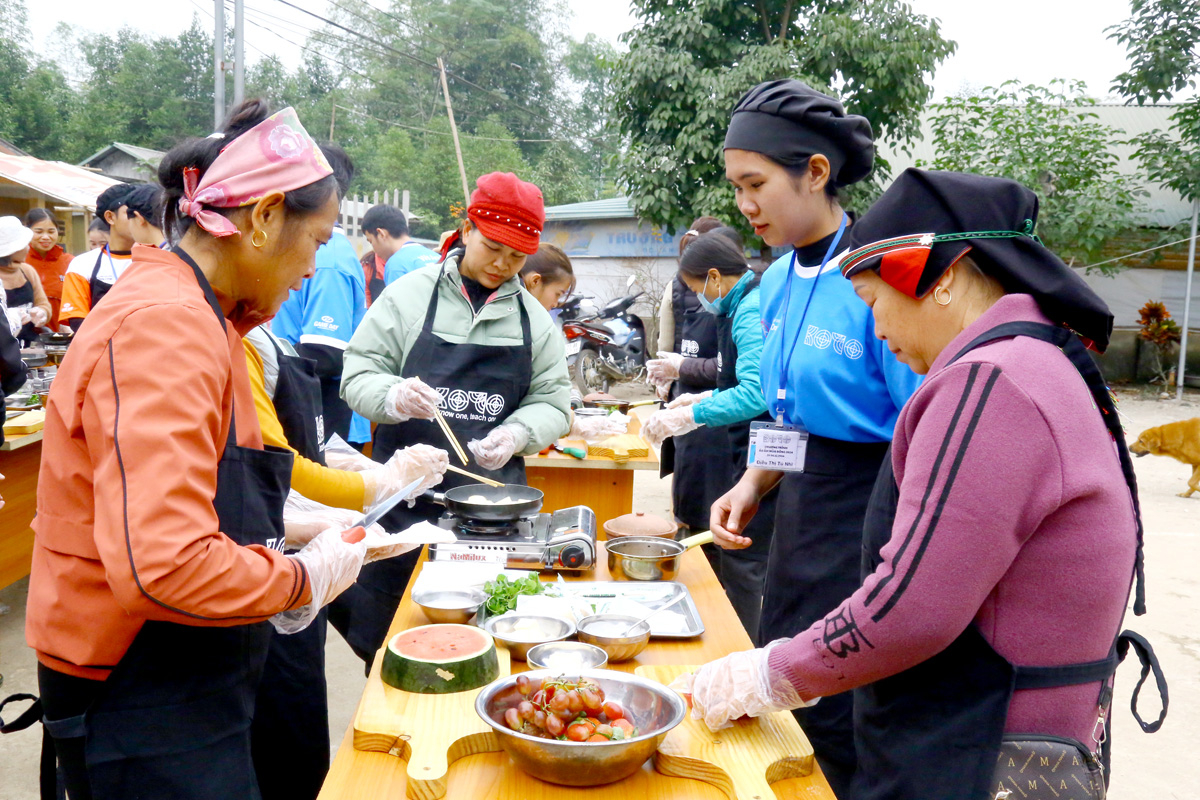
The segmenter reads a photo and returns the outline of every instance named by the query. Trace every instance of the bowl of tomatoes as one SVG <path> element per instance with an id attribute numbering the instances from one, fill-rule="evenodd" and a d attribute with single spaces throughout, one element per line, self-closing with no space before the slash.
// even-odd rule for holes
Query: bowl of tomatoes
<path id="1" fill-rule="evenodd" d="M 616 782 L 636 772 L 656 750 L 669 731 L 682 722 L 687 711 L 684 698 L 664 685 L 631 674 L 608 670 L 586 670 L 568 674 L 547 670 L 535 670 L 500 679 L 485 687 L 476 698 L 476 712 L 495 732 L 501 746 L 521 769 L 541 780 L 566 786 L 595 786 Z"/>

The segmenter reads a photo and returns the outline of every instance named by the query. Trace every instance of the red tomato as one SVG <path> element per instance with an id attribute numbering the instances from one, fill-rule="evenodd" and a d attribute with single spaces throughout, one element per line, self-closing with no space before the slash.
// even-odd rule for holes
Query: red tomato
<path id="1" fill-rule="evenodd" d="M 621 718 L 612 723 L 612 728 L 622 730 L 625 734 L 627 739 L 634 734 L 634 726 L 626 719 Z"/>
<path id="2" fill-rule="evenodd" d="M 597 734 L 593 734 L 585 741 L 590 742 L 605 742 L 610 741 L 607 737 Z"/>
<path id="3" fill-rule="evenodd" d="M 567 738 L 572 741 L 579 742 L 584 742 L 593 734 L 587 725 L 580 723 L 570 725 L 567 729 Z"/>
<path id="4" fill-rule="evenodd" d="M 619 705 L 614 702 L 609 701 L 604 703 L 603 711 L 608 718 L 610 722 L 620 719 L 624 716 L 623 711 Z"/>

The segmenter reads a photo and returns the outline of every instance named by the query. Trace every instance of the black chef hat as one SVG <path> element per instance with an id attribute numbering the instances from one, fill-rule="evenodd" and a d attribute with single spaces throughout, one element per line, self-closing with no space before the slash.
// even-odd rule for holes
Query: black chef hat
<path id="1" fill-rule="evenodd" d="M 798 164 L 808 157 L 820 153 L 830 161 L 833 178 L 836 184 L 847 185 L 859 182 L 871 173 L 875 151 L 870 123 L 863 116 L 847 115 L 840 101 L 815 90 L 798 80 L 789 79 L 765 82 L 748 91 L 736 104 L 723 147 L 757 152 L 787 166 Z"/>
<path id="2" fill-rule="evenodd" d="M 96 218 L 103 220 L 106 212 L 111 211 L 116 212 L 125 204 L 129 194 L 137 187 L 127 183 L 116 183 L 102 191 L 96 200 Z"/>
<path id="3" fill-rule="evenodd" d="M 1033 192 L 1012 180 L 964 173 L 927 171 L 911 168 L 902 173 L 867 213 L 849 230 L 848 250 L 839 261 L 845 278 L 869 268 L 878 272 L 885 282 L 909 296 L 919 298 L 927 294 L 949 267 L 967 253 L 983 272 L 997 280 L 1006 292 L 1032 294 L 1047 317 L 1074 330 L 1102 353 L 1108 344 L 1114 319 L 1106 304 L 1035 235 L 1039 201 Z"/>

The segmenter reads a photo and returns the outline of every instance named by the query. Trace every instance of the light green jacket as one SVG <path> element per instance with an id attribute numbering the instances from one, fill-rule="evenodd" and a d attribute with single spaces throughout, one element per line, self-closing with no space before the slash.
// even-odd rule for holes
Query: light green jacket
<path id="1" fill-rule="evenodd" d="M 464 290 L 456 259 L 448 259 L 445 264 L 412 271 L 393 282 L 371 305 L 345 351 L 340 395 L 353 410 L 375 422 L 391 422 L 383 410 L 388 389 L 400 380 L 403 365 L 424 324 L 430 297 L 435 285 L 440 297 L 433 332 L 448 342 L 519 346 L 522 339 L 518 301 L 524 303 L 530 320 L 533 357 L 531 386 L 528 393 L 505 422 L 519 422 L 529 431 L 529 442 L 521 455 L 535 454 L 570 431 L 570 385 L 565 356 L 564 338 L 544 308 L 521 285 L 517 276 L 502 284 L 488 303 L 475 315 Z"/>

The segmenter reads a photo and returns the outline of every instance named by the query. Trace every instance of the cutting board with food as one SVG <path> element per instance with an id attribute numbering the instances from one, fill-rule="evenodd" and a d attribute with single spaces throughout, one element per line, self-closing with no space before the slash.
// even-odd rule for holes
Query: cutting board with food
<path id="1" fill-rule="evenodd" d="M 44 429 L 46 413 L 44 410 L 36 410 L 22 413 L 7 420 L 3 425 L 4 436 L 21 436 L 35 433 Z"/>
<path id="2" fill-rule="evenodd" d="M 771 784 L 784 779 L 809 776 L 814 768 L 813 748 L 790 712 L 779 712 L 760 718 L 736 722 L 733 727 L 714 733 L 689 713 L 683 722 L 669 733 L 654 756 L 655 769 L 663 775 L 696 779 L 711 784 L 724 792 L 732 800 L 775 800 Z M 668 685 L 679 675 L 694 671 L 698 667 L 675 665 L 647 665 L 635 668 L 637 675 Z"/>
<path id="3" fill-rule="evenodd" d="M 477 628 L 449 624 L 423 626 L 398 633 L 377 654 L 353 723 L 353 747 L 358 750 L 389 753 L 407 761 L 407 797 L 417 800 L 438 800 L 446 795 L 449 764 L 469 755 L 501 750 L 492 730 L 478 716 L 473 707 L 481 688 L 497 678 L 511 674 L 508 650 L 496 648 L 490 636 Z"/>
<path id="4" fill-rule="evenodd" d="M 608 438 L 596 444 L 589 445 L 587 455 L 600 458 L 608 458 L 618 462 L 625 462 L 632 458 L 646 458 L 649 453 L 649 446 L 637 434 L 627 433 Z"/>

